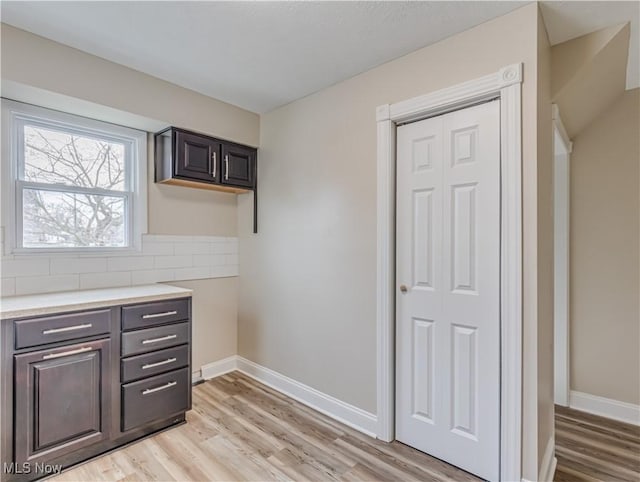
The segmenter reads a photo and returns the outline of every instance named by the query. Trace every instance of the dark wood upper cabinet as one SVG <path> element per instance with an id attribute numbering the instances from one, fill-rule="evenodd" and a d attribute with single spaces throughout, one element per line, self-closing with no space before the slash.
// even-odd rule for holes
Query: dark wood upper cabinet
<path id="1" fill-rule="evenodd" d="M 254 186 L 255 170 L 256 161 L 255 159 L 257 150 L 238 145 L 226 144 L 222 146 L 223 162 L 224 160 L 223 170 L 222 183 L 226 185 L 245 186 L 251 188 Z"/>
<path id="2" fill-rule="evenodd" d="M 181 177 L 215 183 L 219 177 L 219 163 L 221 151 L 221 143 L 208 138 L 179 131 L 176 134 L 176 154 L 174 158 L 175 168 L 176 175 Z"/>
<path id="3" fill-rule="evenodd" d="M 174 127 L 171 127 L 155 134 L 155 182 L 204 189 L 214 190 L 239 194 L 254 191 L 254 233 L 257 232 L 257 149 L 247 146 Z"/>

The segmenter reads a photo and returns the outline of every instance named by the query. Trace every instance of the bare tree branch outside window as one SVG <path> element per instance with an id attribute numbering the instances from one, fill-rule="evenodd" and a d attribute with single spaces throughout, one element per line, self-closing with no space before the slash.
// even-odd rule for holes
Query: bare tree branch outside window
<path id="1" fill-rule="evenodd" d="M 50 185 L 50 189 L 40 189 L 28 185 L 23 191 L 23 247 L 120 247 L 126 245 L 126 178 L 125 160 L 126 146 L 122 143 L 31 125 L 24 125 L 24 181 Z M 81 188 L 89 192 L 70 192 L 66 186 Z M 116 192 L 112 193 L 90 193 L 94 189 Z M 117 195 L 120 190 L 124 195 Z"/>

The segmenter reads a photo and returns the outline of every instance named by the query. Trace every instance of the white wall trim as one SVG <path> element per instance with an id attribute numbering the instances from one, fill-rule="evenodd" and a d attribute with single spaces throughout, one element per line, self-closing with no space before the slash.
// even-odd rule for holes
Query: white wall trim
<path id="1" fill-rule="evenodd" d="M 570 408 L 635 425 L 640 426 L 640 405 L 637 405 L 576 391 L 571 391 L 569 403 Z"/>
<path id="2" fill-rule="evenodd" d="M 305 405 L 371 437 L 376 437 L 377 423 L 377 417 L 373 414 L 326 394 L 270 369 L 262 366 L 242 357 L 237 356 L 237 370 Z"/>
<path id="3" fill-rule="evenodd" d="M 557 464 L 557 459 L 555 456 L 555 437 L 551 436 L 548 441 L 541 464 L 539 471 L 539 475 L 538 482 L 551 482 L 554 480 L 554 476 Z"/>
<path id="4" fill-rule="evenodd" d="M 570 381 L 570 171 L 570 155 L 572 148 L 572 144 L 562 123 L 558 106 L 553 104 L 553 120 L 554 164 L 554 311 L 554 400 L 556 404 L 567 407 L 569 403 Z"/>
<path id="5" fill-rule="evenodd" d="M 389 118 L 389 106 L 378 107 L 377 137 L 377 194 L 377 306 L 376 312 L 377 324 L 377 408 L 378 420 L 377 437 L 384 441 L 389 442 L 395 438 L 393 421 L 395 416 L 394 370 L 388 367 L 395 367 L 395 299 L 394 295 L 395 275 L 395 184 L 396 180 L 395 149 L 396 126 Z"/>
<path id="6" fill-rule="evenodd" d="M 279 392 L 352 428 L 372 437 L 376 438 L 377 422 L 377 417 L 373 414 L 347 403 L 254 362 L 243 357 L 234 355 L 218 361 L 203 365 L 201 369 L 201 379 L 208 380 L 236 370 Z"/>
<path id="7" fill-rule="evenodd" d="M 573 144 L 566 130 L 562 120 L 559 108 L 557 104 L 552 104 L 552 118 L 554 126 L 557 130 L 563 145 L 563 150 L 568 153 L 571 153 L 572 151 Z"/>
<path id="8" fill-rule="evenodd" d="M 192 385 L 195 384 L 196 384 L 204 380 L 201 374 L 201 370 L 197 370 L 196 372 L 192 372 Z"/>
<path id="9" fill-rule="evenodd" d="M 237 362 L 237 357 L 238 356 L 235 355 L 213 362 L 206 364 L 201 367 L 201 379 L 208 380 L 226 374 L 235 370 L 237 370 L 238 363 Z"/>
<path id="10" fill-rule="evenodd" d="M 377 360 L 378 438 L 389 442 L 395 438 L 394 383 L 395 369 L 395 188 L 395 133 L 397 125 L 451 111 L 494 98 L 501 99 L 501 186 L 502 192 L 501 215 L 501 336 L 502 340 L 501 417 L 501 480 L 521 480 L 521 414 L 522 382 L 521 377 L 522 355 L 521 339 L 522 325 L 522 271 L 521 118 L 521 98 L 522 64 L 513 64 L 489 75 L 418 97 L 389 105 L 381 105 L 376 109 L 377 132 Z"/>

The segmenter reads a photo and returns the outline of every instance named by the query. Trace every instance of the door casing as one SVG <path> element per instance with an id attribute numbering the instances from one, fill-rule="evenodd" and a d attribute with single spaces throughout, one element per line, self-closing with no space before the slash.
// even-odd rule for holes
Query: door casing
<path id="1" fill-rule="evenodd" d="M 445 113 L 492 99 L 500 98 L 501 176 L 501 251 L 500 286 L 501 349 L 500 480 L 521 480 L 522 404 L 522 209 L 521 95 L 522 63 L 507 66 L 492 74 L 428 94 L 396 103 L 378 106 L 376 113 L 377 126 L 377 393 L 378 438 L 389 442 L 395 438 L 395 410 L 394 406 L 395 388 L 395 248 L 396 146 L 395 137 L 397 125 Z"/>
<path id="2" fill-rule="evenodd" d="M 570 234 L 569 230 L 570 222 L 570 156 L 572 149 L 572 143 L 563 125 L 558 105 L 552 104 L 553 122 L 554 164 L 554 401 L 556 405 L 569 406 L 570 396 L 570 329 L 569 325 L 570 313 L 569 300 L 570 278 Z"/>

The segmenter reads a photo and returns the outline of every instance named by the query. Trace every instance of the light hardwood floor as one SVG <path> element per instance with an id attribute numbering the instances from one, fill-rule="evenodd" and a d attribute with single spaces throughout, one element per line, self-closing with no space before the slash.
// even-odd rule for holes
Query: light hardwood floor
<path id="1" fill-rule="evenodd" d="M 187 414 L 188 423 L 76 467 L 50 480 L 61 481 L 209 481 L 384 481 L 475 481 L 479 479 L 446 463 L 397 442 L 384 443 L 357 432 L 237 372 L 195 386 L 193 390 L 193 410 Z M 580 481 L 640 481 L 640 428 L 559 407 L 556 416 L 556 452 L 558 463 L 555 480 L 559 482 Z"/>
<path id="2" fill-rule="evenodd" d="M 193 390 L 193 410 L 187 414 L 188 423 L 157 435 L 79 466 L 49 480 L 61 481 L 137 481 L 142 480 L 215 481 L 364 481 L 382 480 L 397 481 L 475 481 L 479 479 L 446 463 L 397 442 L 384 443 L 353 430 L 237 372 L 195 386 Z"/>
<path id="3" fill-rule="evenodd" d="M 640 481 L 640 427 L 619 422 L 563 407 L 556 407 L 556 455 L 558 462 L 555 478 L 556 482 L 601 481 Z"/>

